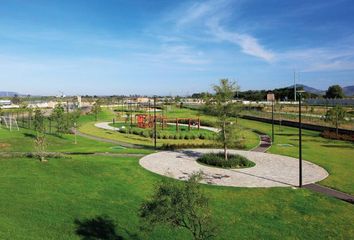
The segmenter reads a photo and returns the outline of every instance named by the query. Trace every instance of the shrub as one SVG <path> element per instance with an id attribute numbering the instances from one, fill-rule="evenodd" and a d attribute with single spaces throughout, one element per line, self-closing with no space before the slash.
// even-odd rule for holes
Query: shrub
<path id="1" fill-rule="evenodd" d="M 143 131 L 143 136 L 147 138 L 151 137 L 150 136 L 149 132 L 147 131 Z"/>
<path id="2" fill-rule="evenodd" d="M 205 135 L 202 133 L 199 134 L 199 139 L 205 139 Z"/>
<path id="3" fill-rule="evenodd" d="M 251 167 L 255 165 L 254 163 L 250 161 L 246 158 L 240 155 L 234 154 L 228 154 L 228 160 L 223 159 L 225 158 L 223 153 L 207 153 L 198 158 L 197 161 L 203 164 L 219 167 L 224 168 L 240 168 Z"/>
<path id="4" fill-rule="evenodd" d="M 346 134 L 338 134 L 337 136 L 336 132 L 332 131 L 325 130 L 325 131 L 320 134 L 321 136 L 325 138 L 339 140 L 350 141 L 354 141 L 354 135 Z"/>
<path id="5" fill-rule="evenodd" d="M 221 147 L 216 144 L 204 144 L 206 143 L 198 144 L 194 143 L 190 142 L 192 143 L 185 143 L 171 144 L 167 143 L 162 145 L 161 149 L 164 150 L 174 150 L 178 149 L 195 148 L 216 148 Z"/>
<path id="6" fill-rule="evenodd" d="M 127 133 L 128 132 L 126 128 L 120 128 L 119 131 L 121 133 Z"/>

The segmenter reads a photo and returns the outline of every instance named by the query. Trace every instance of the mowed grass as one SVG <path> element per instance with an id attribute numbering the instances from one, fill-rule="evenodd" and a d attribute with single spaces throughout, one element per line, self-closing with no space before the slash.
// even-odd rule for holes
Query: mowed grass
<path id="1" fill-rule="evenodd" d="M 77 136 L 77 144 L 75 144 L 75 136 L 71 134 L 64 134 L 60 136 L 47 134 L 46 136 L 47 146 L 47 152 L 63 152 L 86 153 L 102 152 L 123 153 L 150 153 L 153 151 L 143 149 L 123 148 L 119 148 L 119 145 L 110 143 L 101 142 L 89 139 L 83 137 Z M 36 132 L 32 130 L 26 129 L 21 128 L 20 131 L 9 131 L 8 129 L 0 128 L 0 152 L 30 152 L 35 151 L 35 147 L 34 140 L 36 136 Z"/>
<path id="2" fill-rule="evenodd" d="M 319 132 L 303 130 L 302 138 L 303 154 L 303 159 L 304 159 L 317 164 L 325 168 L 329 173 L 329 177 L 320 182 L 320 184 L 342 191 L 352 194 L 354 194 L 354 143 L 345 141 L 332 140 L 321 137 Z M 298 130 L 297 128 L 278 126 L 275 126 L 275 142 L 268 152 L 289 156 L 297 158 L 299 153 Z M 243 126 L 259 130 L 264 132 L 271 136 L 271 124 L 241 119 L 238 122 Z M 282 144 L 290 144 L 290 146 L 285 146 Z"/>
<path id="3" fill-rule="evenodd" d="M 77 226 L 75 220 L 83 220 L 105 215 L 115 220 L 117 233 L 125 239 L 191 239 L 189 234 L 182 229 L 174 230 L 162 226 L 150 233 L 140 232 L 139 225 L 138 210 L 141 202 L 151 196 L 154 186 L 162 177 L 149 172 L 139 166 L 137 158 L 129 157 L 76 156 L 70 159 L 50 159 L 46 164 L 32 159 L 0 159 L 0 166 L 2 170 L 0 174 L 0 239 L 80 239 L 75 232 Z M 217 239 L 354 239 L 354 208 L 350 204 L 302 189 L 281 188 L 259 189 L 233 188 L 202 185 L 203 189 L 210 198 L 210 205 L 215 221 L 219 227 Z"/>
<path id="4" fill-rule="evenodd" d="M 138 135 L 121 133 L 120 132 L 101 129 L 94 126 L 95 122 L 111 121 L 115 116 L 112 110 L 108 109 L 104 109 L 98 116 L 97 121 L 96 120 L 93 115 L 88 115 L 81 117 L 80 122 L 80 126 L 79 130 L 84 133 L 90 135 L 112 140 L 120 141 L 143 146 L 150 147 L 154 145 L 153 139 L 144 137 Z M 164 144 L 186 144 L 190 143 L 194 145 L 202 145 L 204 144 L 209 145 L 214 143 L 214 140 L 200 139 L 157 139 L 157 146 L 160 147 Z M 248 129 L 241 129 L 239 133 L 244 140 L 245 149 L 251 149 L 255 147 L 259 144 L 259 138 L 257 134 Z M 169 117 L 172 116 L 175 118 L 184 116 L 191 117 L 197 117 L 199 113 L 195 111 L 187 109 L 183 109 L 173 108 L 174 109 L 164 114 Z M 208 119 L 209 123 L 211 118 L 215 120 L 213 117 L 199 115 L 201 119 Z"/>
<path id="5" fill-rule="evenodd" d="M 317 164 L 323 167 L 329 172 L 330 176 L 319 183 L 321 184 L 350 194 L 354 194 L 354 163 L 354 143 L 343 141 L 333 140 L 322 138 L 319 132 L 303 130 L 303 159 Z M 275 142 L 268 152 L 278 154 L 294 157 L 298 158 L 298 129 L 296 128 L 275 125 Z M 238 118 L 238 124 L 244 128 L 243 136 L 246 140 L 246 149 L 250 149 L 257 145 L 259 140 L 257 136 L 248 129 L 255 129 L 266 133 L 271 136 L 271 124 L 242 119 Z M 136 136 L 128 137 L 122 134 L 109 131 L 105 131 L 94 127 L 92 121 L 86 121 L 86 125 L 83 125 L 83 130 L 102 137 L 112 139 L 116 139 L 133 143 L 138 142 L 144 144 L 151 145 L 153 141 Z M 184 116 L 192 118 L 200 117 L 202 121 L 215 122 L 216 117 L 206 115 L 199 111 L 185 108 L 172 108 L 169 112 L 165 113 L 170 117 L 180 117 Z M 112 116 L 109 112 L 105 111 L 102 119 L 108 119 Z M 178 141 L 184 142 L 184 140 L 171 140 Z M 161 144 L 160 140 L 157 144 Z M 290 146 L 285 145 L 290 144 Z"/>

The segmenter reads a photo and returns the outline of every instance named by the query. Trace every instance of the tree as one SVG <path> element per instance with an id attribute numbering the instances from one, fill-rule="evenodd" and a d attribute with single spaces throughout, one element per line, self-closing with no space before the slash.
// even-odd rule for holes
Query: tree
<path id="1" fill-rule="evenodd" d="M 44 131 L 44 117 L 40 109 L 38 108 L 36 108 L 34 117 L 34 121 L 33 123 L 35 131 L 37 131 L 37 133 L 43 133 Z"/>
<path id="2" fill-rule="evenodd" d="M 47 147 L 45 135 L 44 133 L 38 133 L 34 141 L 35 143 L 35 147 L 37 154 L 38 157 L 41 162 L 45 162 L 46 151 Z"/>
<path id="3" fill-rule="evenodd" d="M 59 134 L 59 135 L 65 131 L 65 126 L 64 111 L 65 111 L 63 106 L 61 104 L 57 104 L 53 110 L 51 117 L 56 123 L 57 130 L 57 134 Z"/>
<path id="4" fill-rule="evenodd" d="M 344 96 L 344 94 L 342 88 L 338 85 L 334 85 L 330 86 L 326 92 L 325 97 L 328 98 L 343 98 Z"/>
<path id="5" fill-rule="evenodd" d="M 98 115 L 101 111 L 102 110 L 101 108 L 101 104 L 99 100 L 97 100 L 94 104 L 92 108 L 92 113 L 94 113 L 95 117 L 96 122 L 98 119 Z"/>
<path id="6" fill-rule="evenodd" d="M 210 239 L 216 235 L 216 227 L 212 224 L 210 211 L 208 205 L 209 200 L 201 190 L 199 182 L 201 178 L 201 173 L 196 173 L 191 175 L 188 181 L 180 183 L 164 180 L 157 186 L 151 200 L 148 200 L 142 203 L 139 214 L 143 221 L 143 225 L 147 230 L 151 230 L 155 225 L 164 224 L 177 228 L 185 228 L 192 234 L 194 239 L 199 240 L 206 239 Z"/>
<path id="7" fill-rule="evenodd" d="M 17 104 L 16 105 L 21 103 L 21 101 L 20 97 L 16 94 L 12 97 L 11 101 L 13 104 Z"/>
<path id="8" fill-rule="evenodd" d="M 235 82 L 231 82 L 227 79 L 220 79 L 220 85 L 214 85 L 213 88 L 215 93 L 211 99 L 207 102 L 206 107 L 207 111 L 217 116 L 218 120 L 217 124 L 220 130 L 219 133 L 219 139 L 222 143 L 224 151 L 224 157 L 226 161 L 228 159 L 227 150 L 230 146 L 232 146 L 239 136 L 235 134 L 236 126 L 233 122 L 230 121 L 230 117 L 235 116 L 237 113 L 239 108 L 236 104 L 232 103 L 233 97 L 235 96 L 235 92 L 238 91 L 239 87 Z"/>
<path id="9" fill-rule="evenodd" d="M 345 121 L 346 113 L 345 109 L 342 107 L 337 105 L 337 106 L 334 107 L 328 110 L 327 111 L 325 117 L 325 121 L 330 122 L 335 126 L 336 130 L 336 134 L 338 137 L 338 129 L 341 124 Z"/>

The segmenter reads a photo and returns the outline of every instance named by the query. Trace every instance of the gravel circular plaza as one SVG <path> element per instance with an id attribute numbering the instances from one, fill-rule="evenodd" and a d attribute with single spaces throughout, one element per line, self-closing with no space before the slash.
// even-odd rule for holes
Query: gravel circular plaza
<path id="1" fill-rule="evenodd" d="M 239 169 L 224 169 L 206 166 L 200 164 L 195 160 L 204 153 L 213 152 L 219 152 L 222 150 L 212 149 L 187 149 L 178 151 L 164 151 L 148 155 L 140 159 L 140 165 L 149 171 L 177 179 L 184 180 L 188 179 L 192 173 L 201 171 L 203 175 L 202 183 L 224 186 L 245 187 L 289 187 L 298 185 L 299 173 L 299 163 L 298 159 L 290 157 L 266 153 L 258 152 L 235 150 L 229 150 L 229 153 L 242 155 L 255 163 L 255 167 Z M 325 169 L 307 161 L 303 161 L 303 184 L 315 183 L 325 178 L 329 175 Z"/>

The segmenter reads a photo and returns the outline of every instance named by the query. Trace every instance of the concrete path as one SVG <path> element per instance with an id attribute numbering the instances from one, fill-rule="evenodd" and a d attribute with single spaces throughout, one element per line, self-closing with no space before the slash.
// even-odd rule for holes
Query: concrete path
<path id="1" fill-rule="evenodd" d="M 196 162 L 197 158 L 204 153 L 211 152 L 219 152 L 222 150 L 212 149 L 188 149 L 174 152 L 170 151 L 160 152 L 148 155 L 140 159 L 140 165 L 146 169 L 155 173 L 171 177 L 176 179 L 185 180 L 194 172 L 202 171 L 204 175 L 202 182 L 204 183 L 224 186 L 245 187 L 286 187 L 298 185 L 298 159 L 279 155 L 257 152 L 234 150 L 228 152 L 235 154 L 239 154 L 246 157 L 257 164 L 254 167 L 241 169 L 223 169 L 202 165 Z M 303 163 L 303 180 L 304 184 L 310 184 L 321 180 L 327 177 L 328 173 L 322 168 L 305 160 Z"/>
<path id="2" fill-rule="evenodd" d="M 96 127 L 107 130 L 116 131 L 120 130 L 118 129 L 120 128 L 113 127 L 108 124 L 112 124 L 112 122 L 99 122 L 101 123 L 96 123 L 95 126 Z"/>
<path id="3" fill-rule="evenodd" d="M 212 127 L 204 126 L 200 126 L 200 129 L 203 129 L 208 130 L 213 132 L 217 132 L 216 133 L 220 131 L 219 129 Z M 182 124 L 180 123 L 177 125 L 181 126 L 187 126 L 188 128 L 188 124 Z M 191 128 L 196 128 L 199 126 L 195 125 L 191 125 Z M 166 123 L 169 125 L 176 125 L 175 123 Z"/>
<path id="4" fill-rule="evenodd" d="M 304 188 L 309 189 L 316 192 L 324 194 L 331 197 L 334 197 L 343 201 L 345 201 L 349 203 L 354 204 L 354 196 L 338 191 L 327 187 L 316 184 L 308 184 L 303 186 Z"/>
<path id="5" fill-rule="evenodd" d="M 127 148 L 143 148 L 145 147 L 141 146 L 124 142 L 115 140 L 108 139 L 95 136 L 83 133 L 79 131 L 77 131 L 77 135 L 83 137 L 98 141 L 110 143 L 116 144 Z"/>
<path id="6" fill-rule="evenodd" d="M 257 133 L 255 134 L 259 134 L 258 135 L 260 139 L 260 142 L 258 146 L 250 150 L 250 151 L 259 152 L 266 152 L 271 146 L 272 145 L 271 138 L 267 135 Z"/>

